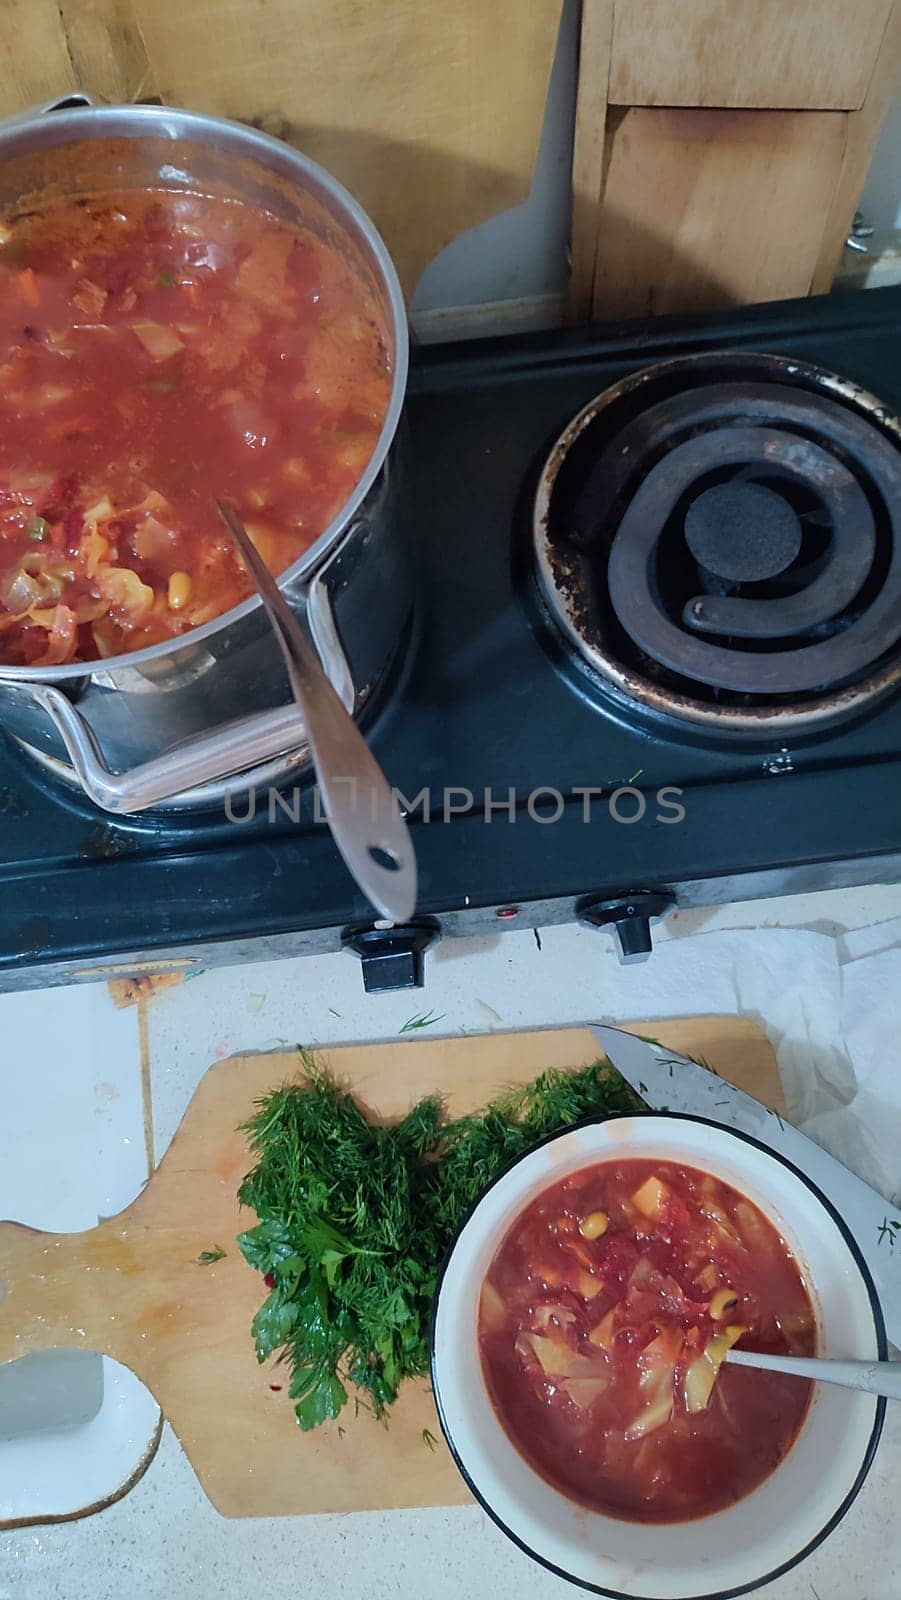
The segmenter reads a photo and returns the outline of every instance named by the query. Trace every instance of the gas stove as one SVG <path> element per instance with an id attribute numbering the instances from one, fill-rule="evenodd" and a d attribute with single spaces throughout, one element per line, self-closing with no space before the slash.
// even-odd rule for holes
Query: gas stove
<path id="1" fill-rule="evenodd" d="M 895 413 L 901 408 L 901 288 L 676 319 L 424 349 L 414 361 L 407 408 L 408 534 L 418 593 L 413 624 L 392 677 L 371 698 L 364 730 L 409 816 L 420 870 L 418 914 L 407 928 L 380 927 L 337 855 L 310 782 L 229 801 L 221 810 L 106 817 L 10 744 L 0 749 L 0 988 L 345 949 L 371 990 L 422 983 L 427 950 L 441 937 L 577 920 L 611 930 L 624 960 L 651 952 L 653 919 L 673 908 L 898 878 L 901 873 L 901 541 L 901 458 Z"/>

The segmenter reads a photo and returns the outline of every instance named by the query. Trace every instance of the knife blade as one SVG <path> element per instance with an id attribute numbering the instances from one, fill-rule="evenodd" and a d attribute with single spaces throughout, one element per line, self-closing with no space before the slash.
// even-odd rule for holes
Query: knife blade
<path id="1" fill-rule="evenodd" d="M 595 1024 L 591 1029 L 607 1058 L 652 1109 L 688 1113 L 750 1134 L 804 1172 L 834 1205 L 854 1238 L 868 1266 L 880 1299 L 888 1336 L 896 1346 L 901 1346 L 901 1212 L 869 1185 L 778 1114 L 706 1067 L 619 1029 Z"/>

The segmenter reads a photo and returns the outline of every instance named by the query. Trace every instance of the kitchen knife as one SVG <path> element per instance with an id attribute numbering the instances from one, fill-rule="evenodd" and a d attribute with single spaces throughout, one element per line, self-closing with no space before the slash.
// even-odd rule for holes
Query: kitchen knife
<path id="1" fill-rule="evenodd" d="M 889 1339 L 901 1347 L 901 1212 L 821 1147 L 768 1108 L 709 1069 L 619 1029 L 595 1024 L 591 1029 L 606 1056 L 649 1107 L 697 1116 L 749 1134 L 796 1166 L 814 1182 L 842 1216 L 866 1262 L 878 1291 Z"/>

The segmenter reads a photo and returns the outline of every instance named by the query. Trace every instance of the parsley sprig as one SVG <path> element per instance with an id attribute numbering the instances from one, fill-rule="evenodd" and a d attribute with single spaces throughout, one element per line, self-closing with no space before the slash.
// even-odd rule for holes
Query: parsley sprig
<path id="1" fill-rule="evenodd" d="M 641 1102 L 606 1061 L 571 1073 L 549 1070 L 531 1084 L 505 1093 L 477 1114 L 449 1121 L 439 1096 L 421 1099 L 400 1122 L 384 1124 L 372 1120 L 318 1060 L 301 1050 L 302 1078 L 264 1096 L 246 1127 L 256 1164 L 241 1186 L 239 1198 L 260 1220 L 237 1240 L 247 1261 L 265 1275 L 270 1293 L 252 1322 L 257 1355 L 261 1363 L 276 1355 L 291 1368 L 290 1391 L 300 1426 L 308 1430 L 341 1413 L 352 1388 L 356 1404 L 368 1405 L 379 1417 L 394 1400 L 402 1379 L 428 1372 L 430 1315 L 440 1265 L 455 1232 L 488 1184 L 513 1160 L 541 1138 L 588 1117 L 643 1109 Z"/>

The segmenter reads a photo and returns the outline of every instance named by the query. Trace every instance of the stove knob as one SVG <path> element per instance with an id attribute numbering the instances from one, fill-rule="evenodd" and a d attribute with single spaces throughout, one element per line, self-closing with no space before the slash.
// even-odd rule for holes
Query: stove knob
<path id="1" fill-rule="evenodd" d="M 342 945 L 361 960 L 364 990 L 368 993 L 378 993 L 401 989 L 424 987 L 425 950 L 437 940 L 439 932 L 437 922 L 346 930 L 342 936 Z"/>
<path id="2" fill-rule="evenodd" d="M 619 958 L 622 963 L 635 963 L 647 960 L 652 950 L 651 919 L 660 917 L 676 904 L 674 897 L 668 893 L 644 890 L 627 897 L 611 900 L 587 902 L 579 908 L 579 919 L 595 927 L 613 926 L 618 936 Z"/>

